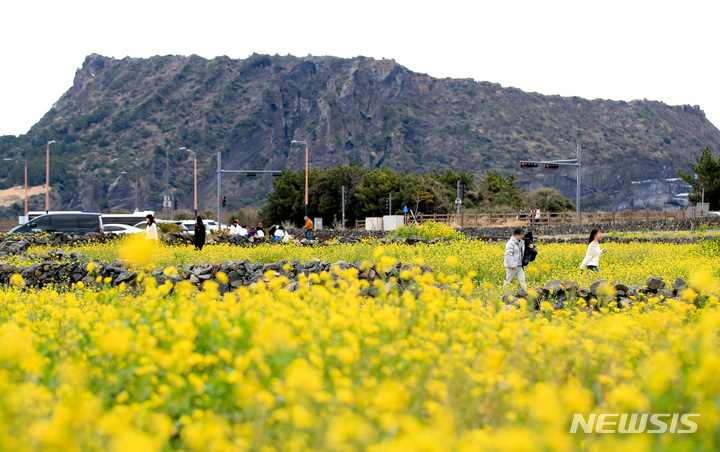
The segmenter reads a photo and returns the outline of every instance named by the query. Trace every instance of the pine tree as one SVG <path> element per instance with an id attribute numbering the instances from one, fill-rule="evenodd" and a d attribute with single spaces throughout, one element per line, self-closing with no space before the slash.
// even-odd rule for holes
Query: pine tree
<path id="1" fill-rule="evenodd" d="M 695 203 L 701 202 L 703 189 L 705 202 L 710 203 L 710 210 L 720 210 L 720 158 L 714 159 L 711 148 L 708 145 L 703 151 L 702 155 L 697 160 L 697 164 L 691 166 L 695 175 L 678 170 L 679 176 L 693 188 L 689 197 L 689 201 Z"/>

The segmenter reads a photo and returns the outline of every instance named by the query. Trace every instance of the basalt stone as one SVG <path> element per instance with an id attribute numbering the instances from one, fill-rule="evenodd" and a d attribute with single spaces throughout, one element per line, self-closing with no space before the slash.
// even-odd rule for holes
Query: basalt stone
<path id="1" fill-rule="evenodd" d="M 599 288 L 608 282 L 606 279 L 604 279 L 596 281 L 590 285 L 590 291 L 593 296 L 597 296 L 597 292 Z"/>
<path id="2" fill-rule="evenodd" d="M 558 280 L 552 280 L 545 285 L 544 288 L 551 296 L 556 296 L 560 293 L 565 291 L 562 285 L 562 281 Z"/>
<path id="3" fill-rule="evenodd" d="M 565 291 L 570 292 L 578 288 L 578 283 L 575 281 L 566 281 L 563 285 Z"/>
<path id="4" fill-rule="evenodd" d="M 190 275 L 190 282 L 194 284 L 199 284 L 201 281 L 199 277 L 195 274 L 194 273 Z"/>
<path id="5" fill-rule="evenodd" d="M 675 292 L 675 294 L 677 294 L 681 293 L 689 287 L 687 283 L 682 279 L 678 277 L 673 284 L 672 288 Z"/>
<path id="6" fill-rule="evenodd" d="M 135 280 L 137 278 L 137 274 L 130 272 L 125 271 L 125 272 L 120 273 L 115 280 L 115 284 L 128 283 Z"/>
<path id="7" fill-rule="evenodd" d="M 529 294 L 527 290 L 525 288 L 521 288 L 517 291 L 516 296 L 516 297 L 521 298 L 528 298 Z"/>
<path id="8" fill-rule="evenodd" d="M 622 292 L 626 293 L 628 290 L 628 286 L 622 283 L 616 282 L 611 283 L 613 284 L 616 291 L 617 292 Z"/>
<path id="9" fill-rule="evenodd" d="M 627 297 L 633 297 L 638 300 L 642 299 L 643 295 L 639 292 L 637 287 L 633 286 L 629 286 L 627 293 L 626 292 Z"/>
<path id="10" fill-rule="evenodd" d="M 234 289 L 243 286 L 243 280 L 239 279 L 229 282 L 230 287 L 231 287 Z"/>
<path id="11" fill-rule="evenodd" d="M 419 237 L 409 237 L 405 239 L 405 243 L 409 245 L 415 245 L 415 244 L 423 242 L 423 240 Z"/>
<path id="12" fill-rule="evenodd" d="M 634 300 L 629 298 L 623 297 L 618 302 L 618 306 L 622 308 L 628 308 L 637 302 Z"/>
<path id="13" fill-rule="evenodd" d="M 661 289 L 665 287 L 665 283 L 662 277 L 652 277 L 647 280 L 646 285 L 649 290 L 656 292 Z"/>

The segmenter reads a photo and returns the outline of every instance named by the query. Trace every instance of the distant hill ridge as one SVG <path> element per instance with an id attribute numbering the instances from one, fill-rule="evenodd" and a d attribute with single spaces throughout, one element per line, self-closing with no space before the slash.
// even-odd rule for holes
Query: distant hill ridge
<path id="1" fill-rule="evenodd" d="M 687 168 L 707 145 L 720 149 L 720 133 L 697 106 L 668 106 L 661 102 L 588 100 L 577 97 L 546 96 L 468 79 L 439 79 L 413 72 L 391 60 L 366 58 L 306 57 L 255 55 L 239 60 L 221 56 L 210 60 L 195 56 L 160 56 L 117 60 L 92 53 L 76 73 L 73 85 L 26 135 L 0 137 L 1 155 L 28 153 L 31 186 L 44 183 L 44 151 L 46 140 L 57 140 L 51 147 L 53 208 L 96 210 L 134 209 L 136 176 L 140 209 L 161 209 L 167 179 L 182 208 L 192 208 L 192 160 L 182 146 L 198 152 L 200 210 L 215 207 L 216 153 L 222 150 L 224 169 L 302 169 L 305 150 L 291 146 L 290 140 L 310 140 L 310 166 L 322 168 L 354 163 L 368 167 L 384 166 L 394 170 L 426 172 L 433 168 L 453 168 L 482 174 L 488 169 L 517 174 L 524 187 L 555 186 L 574 200 L 574 170 L 522 170 L 517 163 L 522 158 L 574 158 L 576 141 L 581 141 L 584 151 L 584 209 L 611 209 L 615 198 L 630 189 L 630 181 L 675 176 L 677 167 Z M 224 176 L 223 192 L 231 209 L 262 203 L 272 179 Z M 21 165 L 0 162 L 0 189 L 22 183 Z"/>

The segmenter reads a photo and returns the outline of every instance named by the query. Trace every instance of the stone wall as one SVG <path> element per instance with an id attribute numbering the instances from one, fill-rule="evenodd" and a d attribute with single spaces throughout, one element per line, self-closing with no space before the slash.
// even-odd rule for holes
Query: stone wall
<path id="1" fill-rule="evenodd" d="M 290 262 L 284 261 L 266 264 L 248 261 L 227 261 L 221 264 L 200 263 L 174 267 L 169 272 L 164 268 L 157 268 L 148 275 L 156 279 L 157 284 L 176 284 L 182 281 L 187 281 L 194 285 L 200 285 L 207 280 L 217 282 L 221 293 L 243 286 L 248 286 L 265 279 L 267 272 L 288 277 L 289 283 L 286 288 L 293 291 L 298 288 L 299 274 L 309 276 L 313 273 L 318 274 L 324 271 L 331 272 L 334 278 L 338 278 L 332 271 L 332 267 L 337 266 L 340 270 L 357 269 L 359 279 L 366 280 L 370 283 L 364 293 L 371 296 L 375 295 L 374 281 L 379 280 L 389 284 L 392 276 L 399 286 L 404 286 L 412 283 L 398 277 L 401 270 L 411 270 L 414 266 L 409 266 L 398 261 L 386 272 L 374 265 L 368 267 L 361 262 L 351 263 L 341 261 L 333 263 L 316 259 L 302 264 L 299 260 Z M 41 288 L 46 286 L 67 287 L 82 282 L 85 287 L 116 286 L 122 284 L 134 290 L 142 290 L 143 286 L 138 277 L 140 273 L 131 269 L 123 262 L 117 259 L 111 263 L 96 260 L 92 262 L 80 253 L 66 253 L 61 250 L 52 250 L 48 253 L 39 255 L 32 253 L 28 254 L 28 258 L 41 261 L 25 266 L 21 265 L 17 266 L 4 262 L 0 262 L 0 284 L 13 284 L 12 277 L 18 273 L 22 278 L 22 284 L 28 288 Z M 431 267 L 421 266 L 420 272 L 432 272 Z M 224 273 L 225 277 L 220 277 L 219 272 Z"/>

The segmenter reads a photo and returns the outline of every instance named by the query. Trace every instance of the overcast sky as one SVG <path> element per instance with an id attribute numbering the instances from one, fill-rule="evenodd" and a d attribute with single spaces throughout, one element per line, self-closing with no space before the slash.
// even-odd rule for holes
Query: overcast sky
<path id="1" fill-rule="evenodd" d="M 254 52 L 272 54 L 358 56 L 393 59 L 414 71 L 437 77 L 471 78 L 542 93 L 621 100 L 646 99 L 675 104 L 700 105 L 714 125 L 720 126 L 719 47 L 720 0 L 526 1 L 431 1 L 312 1 L 154 1 L 5 1 L 1 3 L 0 135 L 25 133 L 71 85 L 74 74 L 88 53 L 96 53 L 117 58 L 174 54 L 244 58 Z"/>

